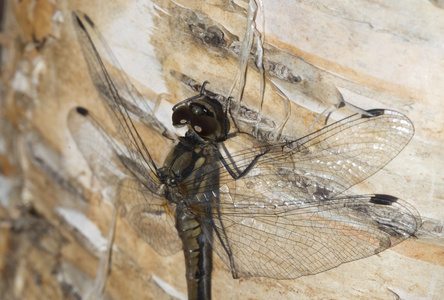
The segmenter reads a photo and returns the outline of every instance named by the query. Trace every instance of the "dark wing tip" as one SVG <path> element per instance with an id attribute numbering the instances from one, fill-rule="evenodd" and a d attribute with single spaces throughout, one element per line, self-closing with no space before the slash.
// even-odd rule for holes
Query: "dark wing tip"
<path id="1" fill-rule="evenodd" d="M 92 27 L 95 27 L 95 25 L 94 23 L 87 14 L 86 14 L 82 12 L 78 11 L 76 12 L 72 12 L 72 15 L 74 19 L 82 30 L 86 30 L 85 26 L 82 21 L 80 17 L 78 16 L 82 16 L 87 23 Z"/>
<path id="2" fill-rule="evenodd" d="M 77 107 L 76 110 L 78 113 L 84 116 L 87 116 L 89 114 L 88 110 L 82 107 Z"/>
<path id="3" fill-rule="evenodd" d="M 366 115 L 362 115 L 362 118 L 370 118 L 378 116 L 385 114 L 385 109 L 371 109 L 366 111 L 372 115 L 370 116 Z"/>
<path id="4" fill-rule="evenodd" d="M 372 196 L 369 202 L 372 203 L 380 205 L 390 205 L 393 203 L 397 202 L 398 198 L 390 195 L 382 194 L 374 194 L 376 195 Z"/>
<path id="5" fill-rule="evenodd" d="M 91 27 L 95 27 L 95 24 L 94 23 L 87 14 L 83 14 L 85 19 L 89 24 Z"/>
<path id="6" fill-rule="evenodd" d="M 80 28 L 85 31 L 86 29 L 83 23 L 76 12 L 73 12 L 72 15 L 74 19 L 77 23 Z"/>

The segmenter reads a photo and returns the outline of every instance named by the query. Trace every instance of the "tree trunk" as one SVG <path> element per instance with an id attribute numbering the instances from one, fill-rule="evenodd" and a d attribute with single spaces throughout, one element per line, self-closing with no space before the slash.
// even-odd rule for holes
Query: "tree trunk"
<path id="1" fill-rule="evenodd" d="M 1 70 L 0 216 L 3 221 L 0 230 L 0 294 L 2 299 L 52 299 L 84 297 L 94 280 L 99 263 L 99 255 L 105 246 L 113 210 L 112 203 L 75 144 L 67 125 L 68 114 L 74 107 L 82 106 L 102 117 L 106 114 L 92 82 L 74 30 L 71 12 L 78 10 L 87 13 L 101 31 L 131 81 L 152 106 L 164 92 L 157 117 L 169 127 L 171 106 L 196 93 L 201 83 L 208 81 L 207 90 L 226 96 L 234 79 L 247 23 L 248 1 L 167 1 L 71 1 L 25 0 L 6 2 L 2 11 Z M 355 193 L 386 193 L 404 199 L 415 206 L 425 222 L 418 235 L 378 255 L 350 263 L 317 275 L 282 281 L 265 278 L 233 279 L 225 264 L 215 254 L 212 286 L 214 299 L 302 299 L 306 298 L 355 299 L 422 298 L 440 299 L 444 294 L 444 167 L 444 107 L 440 102 L 444 89 L 444 10 L 439 7 L 440 1 L 416 1 L 412 0 L 381 2 L 369 1 L 281 1 L 264 1 L 265 39 L 263 60 L 266 82 L 264 107 L 260 108 L 260 76 L 255 62 L 257 46 L 253 44 L 241 111 L 238 116 L 244 129 L 253 132 L 256 116 L 262 116 L 257 138 L 273 139 L 288 111 L 285 107 L 285 94 L 291 101 L 291 114 L 281 135 L 288 137 L 300 137 L 306 135 L 311 124 L 326 107 L 345 101 L 363 109 L 390 108 L 406 114 L 414 123 L 416 132 L 412 141 L 393 161 L 371 178 L 353 188 Z M 183 253 L 161 257 L 132 230 L 126 220 L 118 216 L 110 276 L 105 289 L 108 299 L 158 299 L 185 298 L 186 286 Z M 165 142 L 148 144 L 158 164 L 165 158 Z M 351 114 L 354 109 L 347 106 L 333 112 L 328 123 Z M 259 15 L 256 19 L 256 28 L 263 33 Z M 324 120 L 323 116 L 314 129 L 322 128 Z"/>

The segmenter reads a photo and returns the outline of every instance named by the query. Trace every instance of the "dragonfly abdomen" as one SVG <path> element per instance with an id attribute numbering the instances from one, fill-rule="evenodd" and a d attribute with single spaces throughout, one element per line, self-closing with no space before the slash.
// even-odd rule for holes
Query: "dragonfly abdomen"
<path id="1" fill-rule="evenodd" d="M 176 226 L 179 236 L 182 241 L 182 247 L 184 252 L 186 269 L 186 276 L 188 291 L 188 300 L 199 299 L 197 300 L 211 299 L 211 266 L 212 268 L 211 246 L 206 239 L 202 230 L 200 222 L 195 215 L 190 212 L 186 206 L 178 205 L 176 213 Z"/>

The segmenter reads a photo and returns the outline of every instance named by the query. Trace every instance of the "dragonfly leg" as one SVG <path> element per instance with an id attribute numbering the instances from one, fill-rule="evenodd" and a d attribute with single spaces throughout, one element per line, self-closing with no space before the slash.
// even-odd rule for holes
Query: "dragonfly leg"
<path id="1" fill-rule="evenodd" d="M 216 150 L 218 157 L 226 169 L 232 177 L 236 180 L 243 177 L 244 176 L 252 169 L 260 158 L 267 153 L 268 153 L 269 149 L 268 149 L 261 153 L 257 155 L 256 156 L 248 165 L 245 169 L 241 171 L 237 170 L 238 174 L 230 167 L 226 160 L 222 155 L 219 150 L 219 149 L 216 148 Z"/>

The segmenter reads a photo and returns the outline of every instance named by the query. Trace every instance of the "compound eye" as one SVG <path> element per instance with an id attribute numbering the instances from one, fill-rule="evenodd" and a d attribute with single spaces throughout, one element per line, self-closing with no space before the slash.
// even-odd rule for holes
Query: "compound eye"
<path id="1" fill-rule="evenodd" d="M 187 124 L 190 123 L 191 119 L 193 116 L 193 114 L 189 106 L 185 105 L 181 106 L 174 110 L 174 111 L 172 115 L 172 121 L 174 126 L 182 126 Z"/>
<path id="2" fill-rule="evenodd" d="M 201 136 L 207 136 L 212 134 L 216 132 L 218 125 L 216 119 L 213 117 L 205 115 L 200 115 L 194 117 L 191 122 L 191 125 L 195 132 Z"/>

